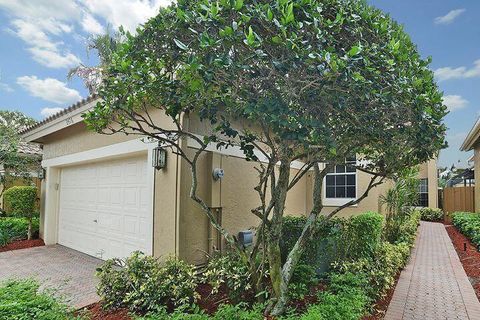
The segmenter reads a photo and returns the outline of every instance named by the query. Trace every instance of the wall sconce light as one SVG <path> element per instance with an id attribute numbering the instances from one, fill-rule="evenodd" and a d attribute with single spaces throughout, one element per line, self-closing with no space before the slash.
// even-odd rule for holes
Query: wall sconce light
<path id="1" fill-rule="evenodd" d="M 45 174 L 46 176 L 45 172 L 46 173 L 44 168 L 42 167 L 41 166 L 37 174 L 38 178 L 38 179 L 42 180 L 45 179 Z"/>
<path id="2" fill-rule="evenodd" d="M 158 169 L 162 169 L 166 167 L 166 158 L 167 158 L 166 154 L 167 154 L 165 149 L 159 146 L 155 147 L 153 150 L 152 158 L 153 156 L 152 162 L 152 166 L 156 168 L 158 171 Z"/>
<path id="3" fill-rule="evenodd" d="M 216 181 L 222 179 L 224 176 L 224 170 L 220 168 L 215 168 L 212 173 L 213 179 Z"/>

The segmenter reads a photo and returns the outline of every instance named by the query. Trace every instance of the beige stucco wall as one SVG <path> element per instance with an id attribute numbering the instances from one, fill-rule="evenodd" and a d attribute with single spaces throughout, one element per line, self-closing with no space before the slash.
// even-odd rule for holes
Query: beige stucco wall
<path id="1" fill-rule="evenodd" d="M 480 212 L 480 179 L 477 174 L 480 174 L 480 144 L 477 144 L 474 149 L 474 176 L 476 184 L 475 187 L 475 212 Z"/>
<path id="2" fill-rule="evenodd" d="M 178 215 L 177 178 L 179 170 L 178 160 L 178 156 L 169 151 L 167 155 L 167 168 L 155 171 L 155 180 L 154 187 L 156 196 L 154 200 L 154 210 L 153 253 L 157 256 L 165 256 L 178 253 L 178 223 L 177 219 Z M 103 147 L 139 138 L 138 135 L 128 135 L 123 134 L 107 135 L 98 134 L 87 130 L 83 123 L 79 123 L 42 138 L 44 159 L 45 160 Z M 42 238 L 45 232 L 46 218 L 46 211 L 53 211 L 54 205 L 46 206 L 46 201 L 45 192 L 42 192 L 41 199 L 42 199 L 41 212 L 40 234 Z M 53 181 L 54 179 L 58 180 L 59 169 L 55 169 L 50 181 L 43 181 L 46 188 L 41 191 L 49 189 L 51 195 L 57 192 L 55 186 L 58 181 Z M 165 126 L 173 127 L 173 124 L 160 111 L 156 110 L 151 113 L 152 117 L 156 117 L 157 121 Z M 55 223 L 49 223 L 50 227 L 56 227 Z M 58 200 L 56 199 L 50 199 L 51 203 Z"/>

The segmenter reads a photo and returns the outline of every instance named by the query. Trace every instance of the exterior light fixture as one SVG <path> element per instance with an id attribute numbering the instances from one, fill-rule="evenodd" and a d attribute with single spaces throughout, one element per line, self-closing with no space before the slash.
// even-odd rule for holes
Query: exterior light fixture
<path id="1" fill-rule="evenodd" d="M 213 179 L 216 181 L 222 179 L 224 176 L 224 170 L 220 168 L 215 168 L 212 173 Z"/>
<path id="2" fill-rule="evenodd" d="M 159 146 L 158 146 L 153 149 L 152 158 L 153 156 L 152 162 L 152 166 L 156 168 L 158 171 L 158 169 L 162 169 L 166 167 L 166 150 L 163 148 Z"/>
<path id="3" fill-rule="evenodd" d="M 40 168 L 37 174 L 38 179 L 42 180 L 45 179 L 45 169 L 41 167 Z"/>

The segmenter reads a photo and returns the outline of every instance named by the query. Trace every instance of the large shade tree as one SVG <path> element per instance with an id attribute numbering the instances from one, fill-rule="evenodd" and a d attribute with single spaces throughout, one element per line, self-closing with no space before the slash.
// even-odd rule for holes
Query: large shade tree
<path id="1" fill-rule="evenodd" d="M 99 132 L 137 134 L 150 136 L 171 147 L 190 166 L 192 177 L 190 197 L 201 206 L 213 225 L 250 263 L 255 287 L 261 289 L 263 272 L 268 268 L 272 295 L 267 311 L 277 315 L 284 311 L 290 279 L 303 251 L 313 239 L 319 217 L 323 215 L 322 182 L 328 170 L 334 165 L 343 163 L 352 153 L 359 156 L 355 169 L 369 173 L 371 178 L 365 192 L 329 213 L 327 219 L 365 198 L 370 190 L 404 168 L 417 165 L 433 157 L 444 145 L 445 127 L 442 120 L 447 112 L 429 67 L 429 61 L 421 58 L 414 44 L 400 26 L 385 14 L 362 1 L 350 0 L 260 0 L 254 1 L 232 0 L 194 0 L 182 1 L 160 10 L 159 14 L 137 30 L 136 35 L 126 35 L 126 41 L 118 47 L 112 58 L 99 91 L 102 100 L 85 118 L 89 126 Z M 206 203 L 197 193 L 197 163 L 200 155 L 212 143 L 219 147 L 240 146 L 248 160 L 256 161 L 258 184 L 255 188 L 261 204 L 250 211 L 259 218 L 255 245 L 247 252 L 237 245 L 235 237 L 223 229 Z M 301 235 L 283 264 L 279 249 L 286 198 L 289 191 L 308 172 L 313 172 L 313 206 Z M 185 129 L 181 119 L 186 116 L 197 116 L 211 125 L 212 131 L 201 138 Z M 161 127 L 151 115 L 153 109 L 162 109 L 176 126 L 167 128 Z M 199 148 L 187 153 L 181 142 L 187 138 L 195 140 Z M 295 159 L 305 164 L 295 175 L 291 174 L 290 166 Z M 265 253 L 265 259 L 255 259 L 259 252 Z"/>

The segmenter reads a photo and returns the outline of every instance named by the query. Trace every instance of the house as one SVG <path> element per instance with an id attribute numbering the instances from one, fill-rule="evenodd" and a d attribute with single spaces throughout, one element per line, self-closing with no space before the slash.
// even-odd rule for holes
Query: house
<path id="1" fill-rule="evenodd" d="M 480 117 L 471 129 L 467 135 L 460 148 L 460 150 L 465 152 L 473 150 L 473 156 L 469 159 L 469 163 L 473 162 L 473 175 L 474 173 L 473 179 L 475 180 L 475 176 L 476 172 L 479 172 L 480 168 Z M 478 212 L 480 211 L 480 188 L 475 187 L 474 194 L 475 211 Z"/>
<path id="2" fill-rule="evenodd" d="M 2 180 L 2 184 L 0 184 L 0 208 L 4 209 L 3 202 L 3 191 L 13 186 L 35 185 L 37 188 L 38 195 L 40 195 L 41 181 L 38 176 L 38 172 L 32 170 L 32 172 L 23 172 L 24 176 L 19 176 L 8 172 L 8 168 L 5 168 L 4 163 L 0 163 L 0 175 Z M 38 144 L 21 141 L 18 146 L 17 154 L 27 157 L 34 157 L 39 160 L 42 155 L 42 151 Z M 32 179 L 25 179 L 25 176 L 28 176 Z M 37 165 L 38 163 L 36 160 L 35 162 Z"/>
<path id="3" fill-rule="evenodd" d="M 96 98 L 90 97 L 25 130 L 22 136 L 28 141 L 43 144 L 43 166 L 47 172 L 43 181 L 40 233 L 46 244 L 58 243 L 103 259 L 128 256 L 134 249 L 158 256 L 173 254 L 194 263 L 200 263 L 205 260 L 205 253 L 222 246 L 222 242 L 199 207 L 189 198 L 190 176 L 187 166 L 178 156 L 168 151 L 166 157 L 166 167 L 157 171 L 152 165 L 152 158 L 157 144 L 134 135 L 102 135 L 87 130 L 80 115 L 94 106 Z M 260 202 L 253 188 L 257 182 L 257 173 L 253 168 L 256 163 L 244 161 L 241 149 L 231 148 L 218 150 L 214 146 L 202 155 L 199 164 L 199 194 L 215 211 L 224 227 L 233 234 L 258 225 L 258 218 L 249 212 Z M 328 212 L 364 192 L 370 179 L 368 174 L 338 165 L 325 179 L 324 203 Z M 286 213 L 290 215 L 303 215 L 312 208 L 312 175 L 307 173 L 289 193 L 286 205 Z M 436 164 L 433 160 L 422 166 L 420 173 L 423 205 L 437 206 Z M 356 206 L 341 211 L 343 215 L 379 210 L 379 197 L 389 185 L 383 185 L 372 190 L 369 197 Z M 190 132 L 201 133 L 205 124 L 194 117 L 185 117 L 183 124 Z M 166 127 L 174 125 L 159 109 L 150 114 L 160 124 Z M 222 179 L 215 180 L 212 174 L 216 169 L 223 169 L 224 175 Z M 291 169 L 293 174 L 299 169 L 301 164 L 293 163 Z M 195 148 L 195 142 L 184 141 L 189 149 Z"/>

